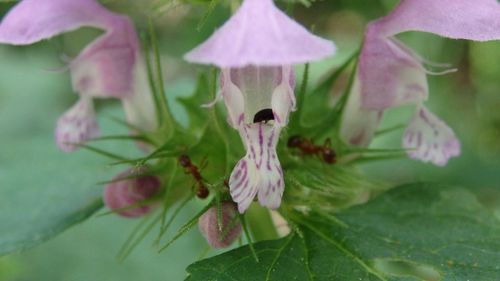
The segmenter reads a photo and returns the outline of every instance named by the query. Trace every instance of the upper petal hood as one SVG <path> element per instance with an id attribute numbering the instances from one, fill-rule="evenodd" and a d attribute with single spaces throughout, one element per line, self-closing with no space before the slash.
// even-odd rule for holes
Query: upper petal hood
<path id="1" fill-rule="evenodd" d="M 269 66 L 300 64 L 324 58 L 333 54 L 335 49 L 333 43 L 309 33 L 307 30 L 278 9 L 271 0 L 245 0 L 239 10 L 218 30 L 205 42 L 193 50 L 185 56 L 186 60 L 197 63 L 212 64 L 222 67 L 243 67 L 248 65 Z"/>
<path id="2" fill-rule="evenodd" d="M 408 31 L 419 31 L 432 33 L 451 38 L 483 41 L 487 40 L 500 39 L 500 4 L 495 0 L 480 0 L 476 1 L 462 0 L 402 0 L 398 6 L 387 16 L 369 24 L 367 29 L 359 63 L 359 70 L 361 82 L 362 102 L 363 107 L 373 110 L 384 110 L 391 107 L 409 103 L 419 103 L 425 100 L 428 94 L 426 72 L 419 57 L 391 36 Z"/>
<path id="3" fill-rule="evenodd" d="M 24 0 L 18 4 L 5 16 L 0 25 L 0 43 L 7 43 L 17 45 L 22 45 L 31 44 L 41 40 L 49 38 L 64 32 L 75 30 L 83 26 L 92 26 L 105 29 L 105 25 L 104 18 L 111 14 L 94 0 Z"/>
<path id="4" fill-rule="evenodd" d="M 500 4 L 495 0 L 417 0 L 402 0 L 392 13 L 379 21 L 382 35 L 389 36 L 408 31 L 418 31 L 434 33 L 444 37 L 459 39 L 463 39 L 480 41 L 495 40 L 500 38 Z"/>

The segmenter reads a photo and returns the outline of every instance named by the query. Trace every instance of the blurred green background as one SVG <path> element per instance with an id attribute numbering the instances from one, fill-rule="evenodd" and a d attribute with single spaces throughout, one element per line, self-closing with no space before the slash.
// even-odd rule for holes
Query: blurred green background
<path id="1" fill-rule="evenodd" d="M 452 127 L 462 142 L 462 155 L 443 168 L 416 162 L 405 158 L 363 165 L 366 175 L 394 183 L 421 181 L 433 181 L 475 187 L 480 191 L 480 198 L 500 216 L 500 210 L 496 209 L 500 200 L 500 88 L 500 42 L 478 43 L 450 40 L 427 34 L 402 34 L 401 39 L 423 56 L 432 61 L 449 63 L 460 70 L 450 75 L 429 77 L 430 93 L 429 107 Z M 41 245 L 21 253 L 14 253 L 0 258 L 0 281 L 20 281 L 161 280 L 182 280 L 185 276 L 184 269 L 204 252 L 206 245 L 198 231 L 191 231 L 165 252 L 158 254 L 150 245 L 154 237 L 149 236 L 125 262 L 119 263 L 114 257 L 137 222 L 112 215 L 99 217 L 95 216 Z M 84 44 L 97 35 L 96 31 L 84 29 L 28 47 L 15 48 L 8 46 L 0 46 L 0 114 L 8 112 L 26 116 L 37 110 L 37 105 L 48 102 L 53 109 L 37 126 L 52 127 L 61 113 L 77 99 L 71 92 L 69 74 L 46 71 L 61 66 L 60 55 L 64 53 L 74 56 Z M 206 9 L 204 4 L 183 6 L 155 15 L 155 22 L 160 39 L 167 92 L 171 100 L 180 95 L 190 95 L 197 68 L 183 62 L 181 58 L 184 53 L 208 36 L 229 14 L 229 9 L 219 6 L 208 17 L 201 28 L 197 29 Z M 341 63 L 358 48 L 367 22 L 388 12 L 397 1 L 369 1 L 329 0 L 315 2 L 310 9 L 298 4 L 293 14 L 299 21 L 337 43 L 339 53 L 337 57 L 311 66 L 312 81 L 319 81 L 326 70 Z M 151 4 L 146 1 L 105 1 L 108 6 L 132 16 L 141 28 L 145 25 L 146 13 L 137 6 Z M 411 108 L 405 107 L 387 112 L 381 128 L 407 123 L 411 115 Z M 399 148 L 403 129 L 376 139 L 373 147 Z M 178 221 L 185 221 L 196 212 L 200 203 L 195 202 L 183 211 Z M 2 173 L 2 166 L 10 163 L 0 163 L 0 177 L 30 177 L 30 171 L 14 175 Z M 41 132 L 47 140 L 45 144 L 54 146 L 51 132 Z M 114 102 L 99 102 L 99 108 L 113 107 Z M 0 155 L 11 148 L 0 144 Z M 14 120 L 8 122 L 9 126 L 15 127 L 20 125 Z M 175 114 L 182 120 L 185 113 L 181 110 Z M 7 10 L 10 4 L 3 4 L 2 11 Z M 5 201 L 9 194 L 1 194 Z M 100 158 L 104 167 L 107 160 Z M 37 130 L 26 126 L 25 130 Z M 22 151 L 18 151 L 19 157 L 23 157 Z M 41 165 L 46 159 L 39 159 Z"/>

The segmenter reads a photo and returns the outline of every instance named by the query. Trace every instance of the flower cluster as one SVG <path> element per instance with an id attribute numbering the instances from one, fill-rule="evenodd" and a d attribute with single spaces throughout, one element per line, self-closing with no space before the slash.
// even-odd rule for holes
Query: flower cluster
<path id="1" fill-rule="evenodd" d="M 228 179 L 229 192 L 240 213 L 244 213 L 256 198 L 261 205 L 271 209 L 280 208 L 285 186 L 284 173 L 276 151 L 281 133 L 288 124 L 290 113 L 296 109 L 294 65 L 325 59 L 335 53 L 335 45 L 331 41 L 315 36 L 276 7 L 273 0 L 245 0 L 233 16 L 208 39 L 185 56 L 188 62 L 214 65 L 220 68 L 219 96 L 226 106 L 229 125 L 238 132 L 246 151 L 235 165 Z M 351 146 L 369 146 L 386 109 L 409 104 L 415 105 L 415 113 L 404 134 L 403 145 L 410 157 L 444 166 L 450 158 L 460 154 L 460 144 L 453 131 L 424 105 L 428 95 L 427 74 L 431 74 L 422 58 L 395 37 L 399 34 L 408 31 L 430 32 L 447 38 L 483 41 L 500 39 L 500 4 L 495 0 L 403 0 L 389 15 L 368 24 L 350 94 L 342 115 L 341 138 Z M 99 135 L 93 102 L 93 98 L 113 98 L 121 100 L 129 125 L 147 133 L 157 129 L 158 123 L 153 96 L 149 87 L 139 42 L 133 23 L 128 17 L 109 11 L 94 0 L 23 0 L 6 15 L 0 25 L 0 42 L 15 45 L 26 45 L 83 27 L 99 28 L 103 33 L 82 50 L 80 54 L 68 63 L 73 89 L 79 96 L 77 103 L 58 119 L 56 129 L 56 143 L 64 151 L 73 151 L 82 143 Z M 154 207 L 147 202 L 158 195 L 162 182 L 155 176 L 141 176 L 128 178 L 122 173 L 105 191 L 105 202 L 109 208 L 124 216 L 134 217 L 148 213 Z M 200 219 L 200 228 L 213 247 L 227 247 L 239 234 L 242 227 L 238 224 L 229 231 L 227 237 L 221 237 L 220 230 L 214 232 L 215 210 L 211 209 Z M 223 224 L 227 225 L 236 215 L 234 203 L 223 203 Z M 202 178 L 196 167 L 195 179 L 201 182 Z"/>

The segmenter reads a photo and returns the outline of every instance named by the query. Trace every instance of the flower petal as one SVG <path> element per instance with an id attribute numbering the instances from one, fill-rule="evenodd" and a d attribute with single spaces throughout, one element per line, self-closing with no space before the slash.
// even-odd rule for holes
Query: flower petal
<path id="1" fill-rule="evenodd" d="M 244 103 L 245 123 L 248 124 L 254 123 L 254 120 L 273 118 L 272 113 L 272 94 L 276 87 L 281 83 L 282 69 L 281 67 L 264 67 L 249 66 L 242 68 L 232 68 L 230 72 L 231 81 L 238 87 L 242 94 L 244 99 Z"/>
<path id="2" fill-rule="evenodd" d="M 295 83 L 295 75 L 291 66 L 273 67 L 261 67 L 249 66 L 244 68 L 238 68 L 224 69 L 222 75 L 221 83 L 222 93 L 227 107 L 230 114 L 230 119 L 234 119 L 233 127 L 237 129 L 240 122 L 247 124 L 251 124 L 257 122 L 273 120 L 283 126 L 288 122 L 288 115 L 290 111 L 295 109 L 295 98 L 293 90 Z"/>
<path id="3" fill-rule="evenodd" d="M 420 106 L 408 127 L 403 138 L 403 147 L 407 149 L 413 149 L 407 153 L 412 158 L 418 159 L 424 162 L 430 162 L 436 165 L 441 166 L 447 165 L 449 158 L 460 155 L 460 144 L 454 133 L 445 123 L 423 106 Z"/>
<path id="4" fill-rule="evenodd" d="M 373 138 L 382 118 L 383 111 L 370 110 L 362 107 L 361 95 L 359 78 L 356 78 L 352 86 L 342 117 L 342 122 L 340 134 L 343 141 L 349 144 L 362 147 L 367 147 Z"/>
<path id="5" fill-rule="evenodd" d="M 87 46 L 71 64 L 72 81 L 74 90 L 83 95 L 95 97 L 124 97 L 132 94 L 134 68 L 139 50 L 138 41 L 133 25 L 127 17 L 117 16 L 108 19 L 109 28 L 108 32 L 97 39 Z"/>
<path id="6" fill-rule="evenodd" d="M 276 154 L 276 147 L 281 129 L 281 127 L 262 123 L 257 123 L 249 125 L 244 125 L 240 130 L 240 134 L 244 140 L 246 146 L 247 152 L 246 156 L 240 160 L 231 175 L 229 182 L 230 192 L 233 199 L 238 204 L 238 208 L 241 214 L 248 208 L 257 193 L 260 205 L 273 209 L 279 208 L 284 189 L 284 185 L 283 174 L 280 163 Z"/>
<path id="7" fill-rule="evenodd" d="M 243 94 L 239 88 L 235 85 L 231 79 L 231 69 L 223 69 L 221 75 L 221 90 L 222 94 L 228 113 L 228 122 L 233 128 L 237 129 L 244 123 L 245 119 L 244 109 L 245 103 L 244 99 Z"/>
<path id="8" fill-rule="evenodd" d="M 359 62 L 359 76 L 361 84 L 362 104 L 363 108 L 379 111 L 404 104 L 419 103 L 427 99 L 428 93 L 428 88 L 426 74 L 420 62 L 413 53 L 393 39 L 388 39 L 380 37 L 375 28 L 369 27 L 365 37 L 365 40 Z"/>
<path id="9" fill-rule="evenodd" d="M 92 26 L 100 28 L 104 28 L 103 18 L 109 16 L 109 12 L 93 0 L 23 0 L 9 11 L 0 24 L 0 42 L 18 45 L 32 44 L 43 39 L 47 39 L 61 33 L 75 30 L 83 26 Z"/>
<path id="10" fill-rule="evenodd" d="M 238 209 L 240 213 L 244 213 L 247 208 L 249 207 L 258 191 L 259 176 L 256 168 L 252 161 L 247 154 L 244 158 L 239 161 L 236 166 L 233 170 L 231 174 L 229 182 L 230 190 L 231 195 L 234 202 L 238 203 Z"/>
<path id="11" fill-rule="evenodd" d="M 445 37 L 457 39 L 463 39 L 481 41 L 500 39 L 500 4 L 495 0 L 427 0 L 402 0 L 398 6 L 391 13 L 391 14 L 380 20 L 381 33 L 385 36 L 390 36 L 407 31 L 419 31 L 433 33 Z"/>
<path id="12" fill-rule="evenodd" d="M 78 148 L 78 144 L 82 143 L 89 139 L 99 136 L 99 129 L 95 118 L 95 114 L 92 99 L 84 97 L 82 96 L 76 104 L 60 117 L 57 123 L 55 135 L 57 144 L 60 149 L 66 152 L 70 152 L 75 150 Z"/>
<path id="13" fill-rule="evenodd" d="M 128 124 L 129 124 L 136 128 L 140 128 L 144 132 L 151 132 L 157 129 L 158 123 L 156 112 L 156 109 L 148 81 L 147 72 L 144 63 L 142 61 L 135 63 L 134 72 L 133 94 L 121 99 L 123 107 Z"/>
<path id="14" fill-rule="evenodd" d="M 321 59 L 333 55 L 335 48 L 333 43 L 309 33 L 306 29 L 290 18 L 276 7 L 272 0 L 245 0 L 239 10 L 218 30 L 204 43 L 184 56 L 187 61 L 205 64 L 212 64 L 222 67 L 243 67 L 248 65 L 269 66 L 299 64 Z"/>
<path id="15" fill-rule="evenodd" d="M 282 80 L 278 87 L 275 88 L 272 95 L 272 105 L 273 113 L 277 126 L 284 126 L 288 123 L 288 119 L 290 111 L 295 111 L 296 107 L 296 101 L 294 93 L 295 79 L 295 74 L 290 66 L 283 66 L 282 69 Z"/>

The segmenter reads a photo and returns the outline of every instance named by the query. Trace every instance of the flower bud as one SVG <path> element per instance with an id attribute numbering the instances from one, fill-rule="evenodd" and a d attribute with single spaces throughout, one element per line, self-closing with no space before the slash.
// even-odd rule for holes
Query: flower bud
<path id="1" fill-rule="evenodd" d="M 219 224 L 217 218 L 217 207 L 215 206 L 211 207 L 208 211 L 201 216 L 198 223 L 200 231 L 206 239 L 209 245 L 215 248 L 224 248 L 229 246 L 238 238 L 241 233 L 242 227 L 237 217 L 237 210 L 235 204 L 231 202 L 223 202 L 221 205 L 222 219 L 220 224 L 222 229 L 219 228 Z"/>
<path id="2" fill-rule="evenodd" d="M 105 205 L 111 210 L 124 217 L 139 217 L 147 214 L 154 209 L 155 205 L 154 202 L 148 201 L 159 192 L 161 185 L 160 180 L 154 176 L 140 176 L 134 177 L 133 173 L 129 170 L 115 177 L 114 182 L 110 183 L 105 187 L 104 196 Z"/>

